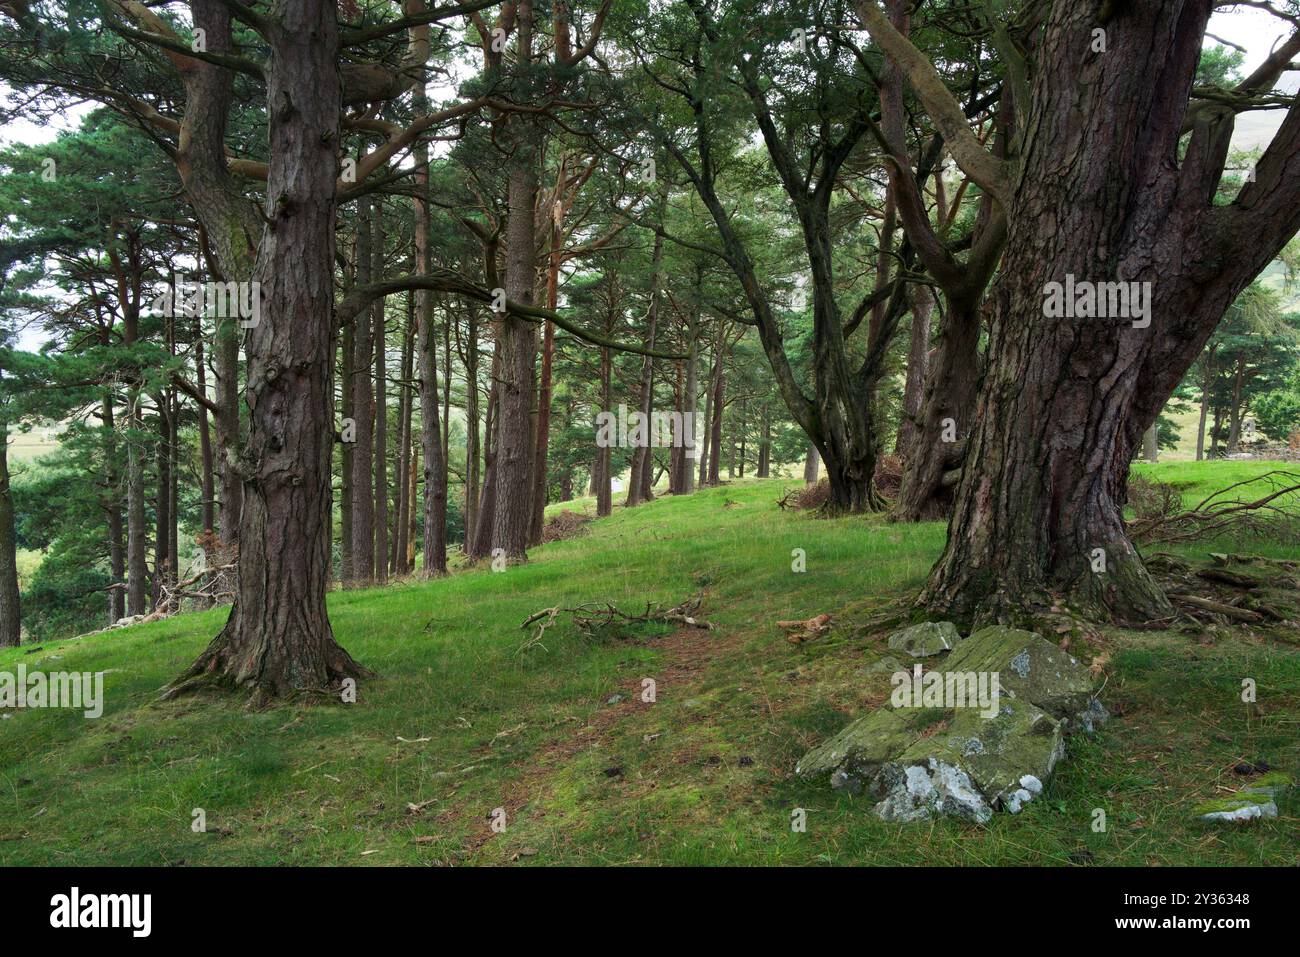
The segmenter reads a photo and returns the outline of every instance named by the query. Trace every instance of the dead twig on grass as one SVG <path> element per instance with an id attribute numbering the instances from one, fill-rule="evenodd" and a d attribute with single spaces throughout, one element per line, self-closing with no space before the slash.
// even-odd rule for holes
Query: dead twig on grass
<path id="1" fill-rule="evenodd" d="M 667 608 L 657 603 L 647 602 L 642 614 L 630 614 L 621 610 L 611 602 L 590 602 L 570 607 L 559 606 L 543 609 L 527 617 L 521 624 L 521 630 L 536 626 L 536 632 L 519 647 L 519 653 L 536 646 L 546 649 L 541 640 L 546 630 L 553 625 L 561 614 L 571 614 L 574 626 L 588 639 L 595 639 L 621 626 L 651 623 L 669 623 L 710 630 L 716 626 L 698 616 L 704 595 L 698 594 L 692 598 Z"/>

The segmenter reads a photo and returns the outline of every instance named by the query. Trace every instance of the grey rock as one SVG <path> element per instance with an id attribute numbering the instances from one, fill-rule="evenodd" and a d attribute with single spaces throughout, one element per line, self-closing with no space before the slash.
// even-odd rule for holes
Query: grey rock
<path id="1" fill-rule="evenodd" d="M 949 622 L 923 622 L 892 634 L 887 641 L 888 648 L 895 651 L 902 651 L 916 658 L 930 657 L 953 649 L 962 638 L 955 626 Z"/>

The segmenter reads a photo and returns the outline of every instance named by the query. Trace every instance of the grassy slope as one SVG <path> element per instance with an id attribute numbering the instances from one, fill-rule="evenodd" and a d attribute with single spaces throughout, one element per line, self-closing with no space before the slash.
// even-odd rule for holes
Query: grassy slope
<path id="1" fill-rule="evenodd" d="M 1203 646 L 1173 632 L 1111 635 L 1107 701 L 1125 712 L 1094 740 L 1078 741 L 1041 800 L 980 830 L 947 820 L 901 827 L 876 821 L 867 802 L 793 780 L 789 772 L 805 749 L 887 694 L 888 677 L 866 672 L 881 646 L 838 634 L 795 648 L 770 623 L 906 594 L 918 585 L 943 543 L 942 525 L 892 526 L 873 519 L 826 520 L 780 511 L 774 505 L 784 482 L 741 483 L 615 513 L 580 537 L 536 550 L 530 563 L 499 573 L 473 569 L 439 582 L 331 595 L 330 615 L 343 645 L 382 676 L 362 686 L 359 702 L 245 712 L 235 699 L 156 703 L 156 690 L 194 657 L 227 614 L 223 609 L 31 650 L 0 651 L 0 669 L 106 670 L 107 709 L 97 722 L 66 711 L 29 711 L 0 722 L 0 864 L 479 863 L 703 863 L 970 864 L 1061 863 L 1086 846 L 1100 863 L 1297 863 L 1295 801 L 1284 804 L 1281 819 L 1238 830 L 1206 828 L 1186 820 L 1191 805 L 1236 784 L 1228 768 L 1242 758 L 1300 772 L 1300 652 L 1245 636 Z M 609 599 L 625 607 L 689 597 L 703 582 L 715 633 L 650 634 L 593 645 L 558 623 L 536 648 L 520 653 L 522 618 L 550 604 Z M 1256 463 L 1156 466 L 1153 472 L 1213 488 Z M 1243 676 L 1258 680 L 1262 714 L 1248 715 L 1237 694 Z M 657 702 L 642 703 L 637 692 L 644 676 L 657 679 Z M 493 835 L 487 819 L 497 806 L 507 809 L 507 830 Z M 206 810 L 208 834 L 191 832 L 191 809 Z M 807 809 L 807 833 L 791 833 L 790 812 Z M 793 548 L 807 550 L 807 573 L 791 572 Z M 1107 811 L 1107 832 L 1090 830 L 1094 808 Z"/>

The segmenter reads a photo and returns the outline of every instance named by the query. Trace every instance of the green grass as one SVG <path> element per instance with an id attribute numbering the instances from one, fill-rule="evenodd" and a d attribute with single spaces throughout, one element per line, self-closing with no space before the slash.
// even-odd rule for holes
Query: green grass
<path id="1" fill-rule="evenodd" d="M 1300 770 L 1300 654 L 1295 647 L 1240 634 L 1203 645 L 1176 633 L 1108 633 L 1098 647 L 1111 656 L 1105 700 L 1124 712 L 1094 739 L 1077 739 L 1044 796 L 1015 818 L 1001 814 L 985 829 L 944 820 L 918 825 L 887 825 L 872 816 L 870 802 L 795 780 L 791 769 L 805 750 L 885 694 L 889 679 L 868 669 L 881 655 L 880 642 L 852 637 L 847 627 L 806 645 L 790 645 L 772 622 L 828 612 L 852 616 L 916 589 L 943 544 L 943 525 L 890 526 L 875 518 L 823 519 L 775 507 L 785 481 L 740 482 L 679 499 L 665 498 L 588 525 L 584 535 L 533 550 L 530 563 L 503 571 L 462 570 L 446 580 L 330 595 L 330 616 L 341 643 L 380 676 L 362 684 L 358 704 L 290 705 L 252 713 L 236 698 L 194 698 L 159 704 L 156 691 L 193 659 L 224 621 L 224 609 L 45 646 L 0 652 L 0 669 L 106 670 L 106 713 L 96 721 L 65 711 L 31 710 L 0 722 L 0 864 L 816 864 L 1062 864 L 1084 847 L 1102 864 L 1295 864 L 1297 807 L 1284 801 L 1281 819 L 1238 829 L 1204 827 L 1189 820 L 1190 807 L 1237 785 L 1229 767 L 1240 760 L 1264 760 L 1293 774 Z M 530 650 L 519 622 L 548 605 L 607 600 L 638 611 L 648 601 L 678 602 L 701 589 L 715 631 L 669 635 L 660 627 L 597 643 L 582 638 L 562 619 Z M 1240 680 L 1248 675 L 1260 685 L 1258 714 L 1239 702 Z M 205 809 L 208 833 L 191 831 L 192 809 Z M 807 810 L 807 832 L 791 832 L 794 808 Z M 655 703 L 639 700 L 646 676 L 657 682 Z M 497 807 L 507 810 L 504 834 L 488 828 Z M 794 548 L 806 550 L 807 572 L 791 571 Z M 1090 829 L 1096 807 L 1107 812 L 1106 833 Z"/>

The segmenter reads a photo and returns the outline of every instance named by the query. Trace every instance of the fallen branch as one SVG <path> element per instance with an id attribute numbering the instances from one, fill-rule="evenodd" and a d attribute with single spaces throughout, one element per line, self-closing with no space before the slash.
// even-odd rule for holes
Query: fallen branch
<path id="1" fill-rule="evenodd" d="M 586 638 L 594 639 L 612 626 L 652 623 L 672 623 L 713 631 L 716 626 L 699 617 L 703 596 L 698 594 L 693 598 L 667 608 L 659 604 L 647 602 L 644 612 L 637 614 L 624 613 L 611 602 L 591 602 L 569 607 L 559 606 L 543 609 L 527 617 L 521 624 L 521 630 L 536 626 L 536 632 L 519 647 L 519 653 L 537 645 L 546 650 L 541 640 L 546 630 L 553 625 L 561 614 L 570 614 L 574 625 Z"/>
<path id="2" fill-rule="evenodd" d="M 1259 622 L 1263 620 L 1263 616 L 1256 612 L 1197 596 L 1181 594 L 1176 594 L 1171 597 L 1178 601 L 1237 620 L 1249 622 Z"/>
<path id="3" fill-rule="evenodd" d="M 1228 530 L 1240 532 L 1277 532 L 1277 522 L 1300 522 L 1296 507 L 1300 504 L 1300 474 L 1284 470 L 1272 470 L 1257 477 L 1234 483 L 1208 496 L 1191 509 L 1173 514 L 1148 516 L 1129 523 L 1130 535 L 1134 541 L 1144 545 L 1184 541 L 1213 536 Z M 1235 490 L 1259 484 L 1268 490 L 1265 494 L 1246 500 L 1230 495 Z"/>

